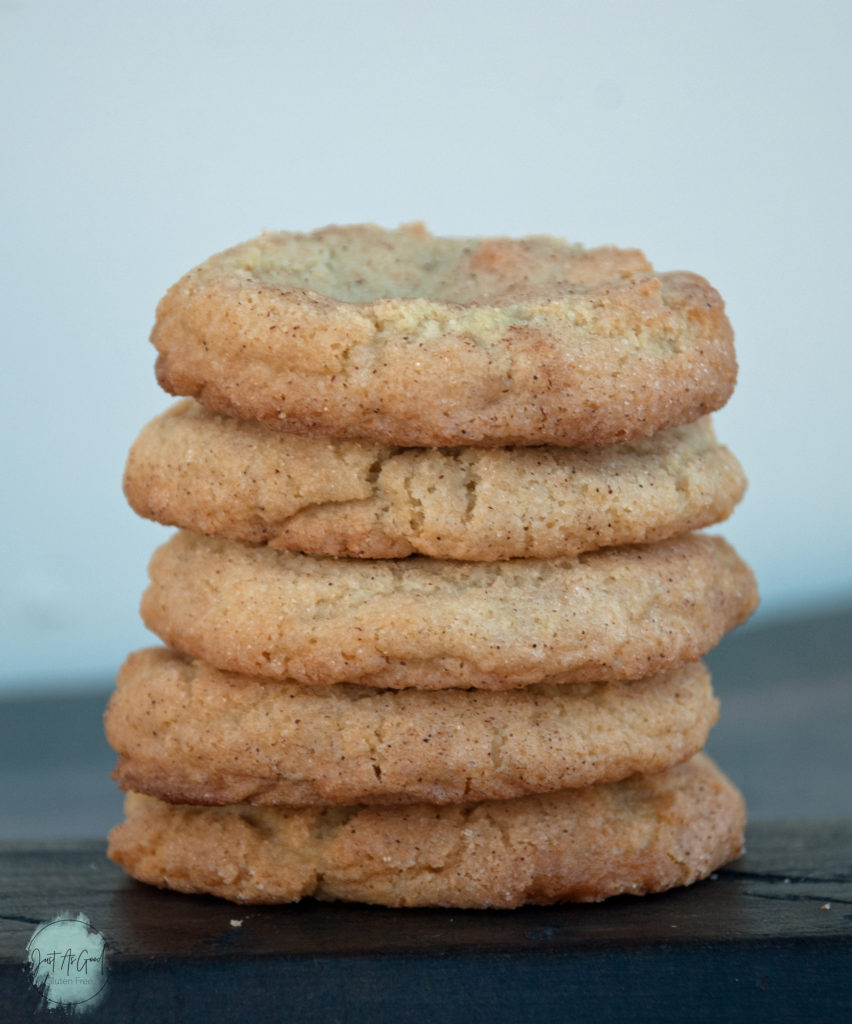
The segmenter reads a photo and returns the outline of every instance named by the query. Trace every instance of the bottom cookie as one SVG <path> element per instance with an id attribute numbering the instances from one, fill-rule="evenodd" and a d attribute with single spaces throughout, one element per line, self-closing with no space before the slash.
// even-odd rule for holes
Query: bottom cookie
<path id="1" fill-rule="evenodd" d="M 508 800 L 440 806 L 421 804 L 398 807 L 342 806 L 301 810 L 243 805 L 208 807 L 168 804 L 147 796 L 129 793 L 125 805 L 126 821 L 111 831 L 108 856 L 139 881 L 188 893 L 208 893 L 241 903 L 287 903 L 309 896 L 395 906 L 442 906 L 464 908 L 510 908 L 522 905 L 601 900 L 621 893 L 644 894 L 694 882 L 741 854 L 743 848 L 744 804 L 737 790 L 705 755 L 699 754 L 684 764 L 652 776 L 636 776 L 625 781 Z"/>

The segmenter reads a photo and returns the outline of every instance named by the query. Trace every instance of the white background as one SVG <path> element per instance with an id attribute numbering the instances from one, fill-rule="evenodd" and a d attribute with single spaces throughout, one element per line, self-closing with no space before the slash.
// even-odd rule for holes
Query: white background
<path id="1" fill-rule="evenodd" d="M 852 601 L 852 543 L 848 405 L 852 366 L 848 333 L 852 77 L 852 4 L 845 2 L 457 2 L 108 2 L 100 0 L 43 3 L 0 1 L 3 395 L 0 686 L 50 689 L 104 679 L 130 649 L 150 641 L 135 615 L 148 556 L 167 531 L 136 519 L 124 505 L 119 483 L 126 450 L 143 423 L 169 402 L 156 388 L 148 336 L 157 299 L 178 276 L 211 253 L 270 228 L 307 230 L 330 222 L 426 220 L 433 231 L 450 234 L 550 233 L 584 243 L 641 246 L 660 269 L 688 268 L 704 274 L 721 290 L 737 332 L 741 384 L 716 426 L 750 473 L 751 491 L 725 531 L 759 573 L 765 619 Z"/>

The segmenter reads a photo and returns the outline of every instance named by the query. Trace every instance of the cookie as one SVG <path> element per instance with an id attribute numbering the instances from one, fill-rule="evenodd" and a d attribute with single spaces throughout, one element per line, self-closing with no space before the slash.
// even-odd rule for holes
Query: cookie
<path id="1" fill-rule="evenodd" d="M 402 561 L 330 559 L 278 551 L 181 531 L 155 552 L 150 564 L 151 582 L 140 607 L 145 624 L 170 646 L 226 670 L 311 684 L 347 682 L 383 687 L 437 689 L 459 687 L 506 689 L 538 682 L 589 682 L 638 678 L 700 658 L 753 610 L 758 599 L 753 574 L 723 539 L 695 533 L 650 545 L 608 549 L 563 560 L 518 560 L 494 563 L 451 562 L 416 556 Z"/>
<path id="2" fill-rule="evenodd" d="M 569 901 L 598 901 L 621 893 L 642 894 L 693 883 L 739 855 L 743 848 L 744 809 L 741 796 L 704 754 L 657 775 L 544 795 L 437 807 L 425 804 L 390 807 L 356 806 L 301 810 L 240 805 L 218 808 L 166 804 L 146 795 L 130 794 L 125 803 L 126 821 L 111 831 L 108 855 L 139 881 L 188 893 L 208 893 L 241 903 L 287 903 L 306 896 L 399 906 L 502 908 Z"/>
<path id="3" fill-rule="evenodd" d="M 366 442 L 301 437 L 270 430 L 261 424 L 213 414 L 192 400 L 182 401 L 147 425 L 131 449 L 124 477 L 125 494 L 139 515 L 202 533 L 320 555 L 398 559 L 418 552 L 435 558 L 490 561 L 521 557 L 558 558 L 606 546 L 656 541 L 715 523 L 729 515 L 745 491 L 745 478 L 735 457 L 717 441 L 709 417 L 632 442 L 592 448 L 402 449 Z"/>
<path id="4" fill-rule="evenodd" d="M 536 686 L 497 693 L 482 690 L 398 691 L 347 685 L 316 687 L 224 673 L 163 648 L 132 653 L 122 668 L 105 717 L 106 738 L 120 756 L 115 776 L 122 788 L 147 793 L 172 802 L 199 804 L 317 805 L 363 803 L 443 803 L 514 797 L 617 780 L 639 772 L 656 773 L 700 751 L 718 714 L 708 672 L 698 663 L 638 681 Z"/>
<path id="5" fill-rule="evenodd" d="M 310 234 L 268 233 L 213 257 L 175 284 L 160 303 L 151 339 L 158 350 L 157 379 L 170 393 L 195 397 L 215 412 L 257 420 L 284 431 L 412 446 L 596 445 L 623 441 L 694 420 L 726 403 L 737 376 L 732 332 L 719 295 L 705 280 L 689 272 L 656 273 L 641 252 L 611 248 L 587 249 L 551 238 L 434 238 L 419 224 L 392 231 L 362 225 L 326 228 Z"/>

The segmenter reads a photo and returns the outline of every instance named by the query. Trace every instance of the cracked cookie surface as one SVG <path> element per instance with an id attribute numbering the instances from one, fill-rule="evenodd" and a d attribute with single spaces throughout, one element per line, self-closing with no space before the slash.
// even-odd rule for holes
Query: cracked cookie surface
<path id="1" fill-rule="evenodd" d="M 437 806 L 419 804 L 396 807 L 355 806 L 297 810 L 240 805 L 218 808 L 167 804 L 140 794 L 129 794 L 125 803 L 126 820 L 110 833 L 109 856 L 135 878 L 153 885 L 193 893 L 209 893 L 241 903 L 288 903 L 306 896 L 398 906 L 509 907 L 570 901 L 596 901 L 622 893 L 641 894 L 693 883 L 739 855 L 743 847 L 744 809 L 741 795 L 704 754 L 654 776 L 635 776 L 625 781 L 509 800 Z"/>
<path id="2" fill-rule="evenodd" d="M 132 653 L 122 668 L 105 717 L 106 737 L 119 756 L 116 778 L 123 789 L 147 793 L 175 803 L 315 806 L 319 804 L 445 802 L 508 798 L 617 780 L 639 772 L 656 773 L 700 751 L 718 713 L 707 670 L 698 663 L 639 681 L 537 686 L 496 693 L 482 690 L 396 691 L 349 685 L 314 687 L 224 673 L 163 648 Z"/>
<path id="3" fill-rule="evenodd" d="M 725 404 L 737 377 L 732 333 L 719 295 L 704 279 L 687 272 L 657 273 L 638 250 L 586 249 L 548 237 L 467 239 L 433 237 L 419 224 L 389 231 L 370 225 L 323 228 L 310 234 L 269 233 L 214 256 L 181 278 L 160 302 L 151 339 L 158 351 L 157 380 L 170 393 L 195 397 L 214 411 L 255 420 L 284 431 L 412 446 L 471 445 L 605 444 L 649 435 L 665 427 L 690 422 Z"/>
<path id="4" fill-rule="evenodd" d="M 169 646 L 225 670 L 313 684 L 348 682 L 384 687 L 509 689 L 538 682 L 587 682 L 639 678 L 698 659 L 753 611 L 758 599 L 753 574 L 723 539 L 696 533 L 654 544 L 610 549 L 561 560 L 518 560 L 490 563 L 454 562 L 415 556 L 405 560 L 341 560 L 283 552 L 181 531 L 154 553 L 149 569 L 151 580 L 140 607 L 145 623 Z"/>
<path id="5" fill-rule="evenodd" d="M 709 418 L 632 442 L 591 448 L 525 447 L 506 449 L 405 449 L 373 443 L 287 435 L 254 422 L 216 415 L 187 399 L 147 424 L 130 451 L 124 478 L 125 493 L 134 509 L 143 516 L 202 533 L 320 555 L 395 559 L 417 553 L 437 558 L 487 561 L 520 557 L 553 558 L 620 544 L 653 542 L 726 519 L 745 490 L 745 479 L 737 459 L 717 441 Z"/>

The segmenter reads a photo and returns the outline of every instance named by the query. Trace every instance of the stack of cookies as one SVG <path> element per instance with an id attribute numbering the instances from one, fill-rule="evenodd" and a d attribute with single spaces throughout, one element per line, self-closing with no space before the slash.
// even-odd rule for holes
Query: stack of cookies
<path id="1" fill-rule="evenodd" d="M 185 398 L 145 428 L 129 454 L 124 491 L 139 514 L 181 528 L 153 557 L 142 617 L 167 646 L 133 653 L 125 663 L 106 716 L 107 736 L 119 756 L 116 779 L 127 792 L 126 821 L 111 832 L 109 855 L 139 880 L 185 892 L 208 892 L 240 902 L 286 902 L 309 896 L 405 906 L 507 907 L 658 891 L 704 877 L 741 852 L 745 813 L 739 793 L 701 751 L 718 712 L 702 656 L 757 605 L 754 576 L 724 540 L 695 531 L 728 517 L 746 486 L 736 458 L 716 441 L 708 414 L 728 400 L 737 375 L 732 336 L 718 293 L 692 273 L 655 273 L 640 251 L 575 247 L 554 239 L 446 239 L 413 224 L 392 232 L 365 226 L 266 235 L 214 257 L 179 281 L 161 302 L 153 335 L 162 387 Z"/>

